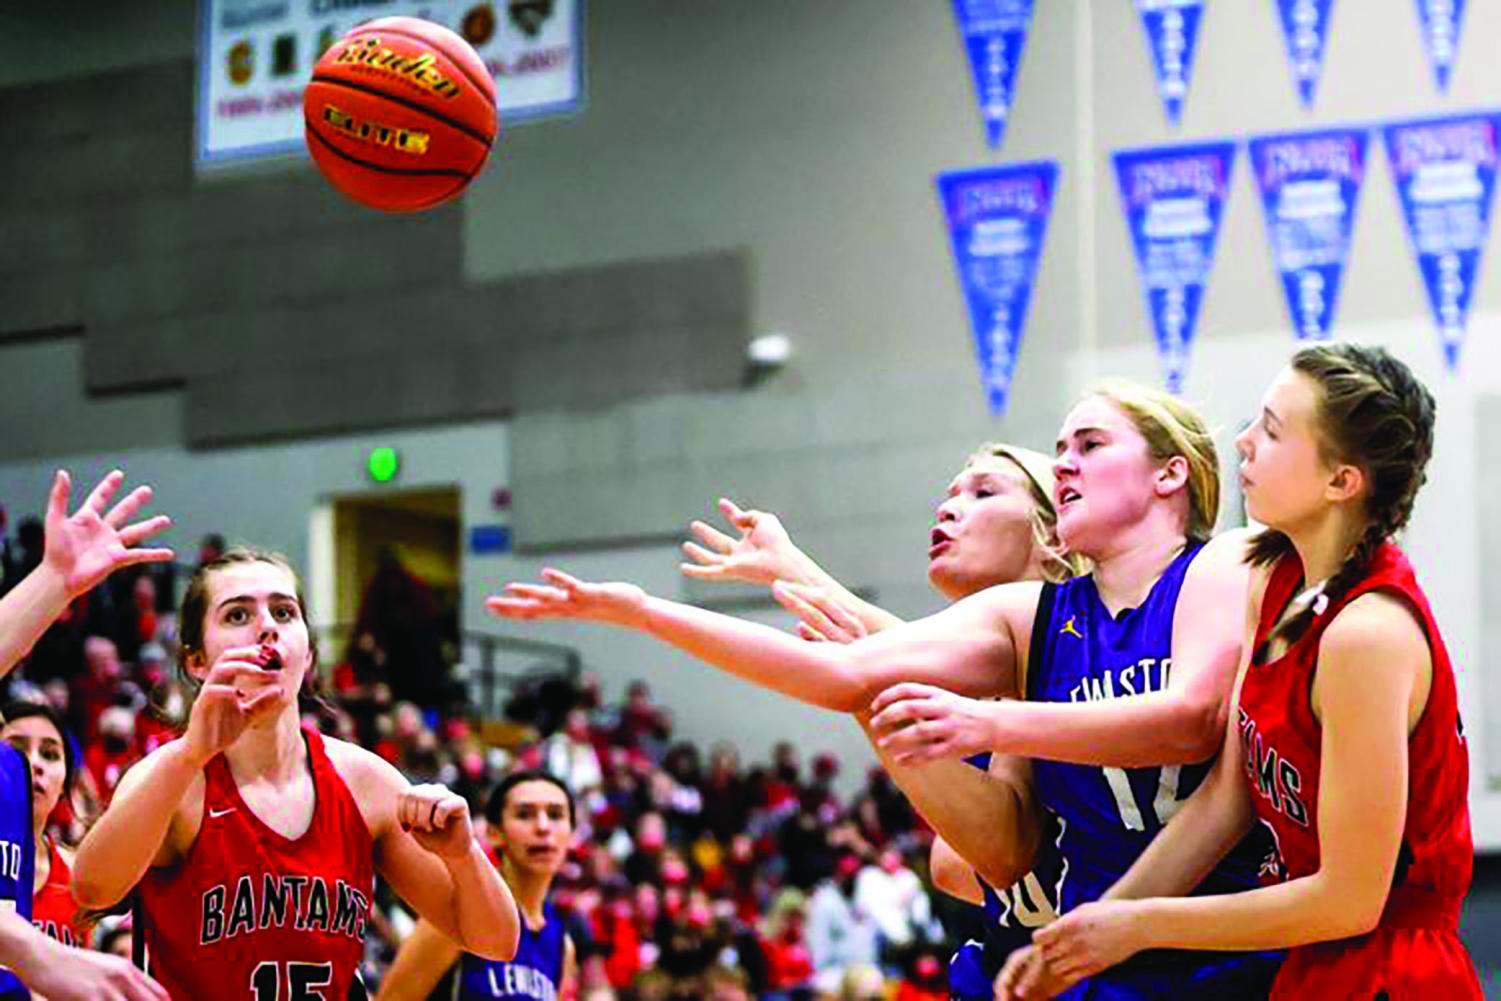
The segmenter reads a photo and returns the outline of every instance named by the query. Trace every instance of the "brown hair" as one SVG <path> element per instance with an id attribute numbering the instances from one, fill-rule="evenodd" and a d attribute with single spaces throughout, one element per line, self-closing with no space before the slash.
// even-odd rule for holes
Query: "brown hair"
<path id="1" fill-rule="evenodd" d="M 1143 437 L 1154 460 L 1162 463 L 1181 455 L 1189 465 L 1187 490 L 1189 509 L 1185 533 L 1190 540 L 1206 541 L 1212 536 L 1218 513 L 1220 484 L 1217 452 L 1212 435 L 1202 419 L 1192 407 L 1168 393 L 1124 379 L 1107 379 L 1093 385 L 1087 395 L 1103 398 L 1119 408 Z"/>
<path id="2" fill-rule="evenodd" d="M 1359 466 L 1368 484 L 1362 502 L 1367 525 L 1338 571 L 1323 586 L 1324 606 L 1337 603 L 1362 579 L 1377 548 L 1407 525 L 1418 491 L 1426 481 L 1426 468 L 1433 451 L 1436 404 L 1431 394 L 1405 364 L 1380 348 L 1345 343 L 1311 346 L 1294 354 L 1289 366 L 1310 379 L 1317 388 L 1315 422 L 1320 455 L 1327 461 Z M 1254 538 L 1246 560 L 1254 566 L 1272 565 L 1294 550 L 1290 539 L 1278 530 L 1265 530 Z M 1318 614 L 1311 604 L 1279 626 L 1276 633 L 1290 643 L 1303 634 Z"/>

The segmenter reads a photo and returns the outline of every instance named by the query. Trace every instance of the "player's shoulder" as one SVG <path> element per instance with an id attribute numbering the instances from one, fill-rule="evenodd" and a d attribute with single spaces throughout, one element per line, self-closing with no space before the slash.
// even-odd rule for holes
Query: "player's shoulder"
<path id="1" fill-rule="evenodd" d="M 394 821 L 396 796 L 409 784 L 397 769 L 384 759 L 363 747 L 335 738 L 325 736 L 322 741 L 330 764 L 342 780 L 372 836 L 378 840 Z"/>
<path id="2" fill-rule="evenodd" d="M 1408 654 L 1426 651 L 1428 644 L 1425 630 L 1409 598 L 1402 593 L 1380 589 L 1362 592 L 1337 611 L 1320 640 L 1320 653 L 1330 653 L 1358 662 L 1383 659 L 1383 654 L 1401 653 Z"/>
<path id="3" fill-rule="evenodd" d="M 1244 591 L 1250 581 L 1252 569 L 1247 560 L 1250 551 L 1251 533 L 1243 529 L 1234 529 L 1215 536 L 1207 541 L 1193 554 L 1183 578 L 1185 584 L 1192 591 L 1201 590 L 1206 584 L 1215 583 L 1220 589 Z"/>
<path id="4" fill-rule="evenodd" d="M 1255 534 L 1248 528 L 1236 528 L 1221 532 L 1213 536 L 1203 544 L 1193 561 L 1194 566 L 1211 565 L 1246 565 Z"/>
<path id="5" fill-rule="evenodd" d="M 382 785 L 405 785 L 405 780 L 397 769 L 383 758 L 364 747 L 326 735 L 322 738 L 325 751 L 330 763 L 353 790 L 357 783 L 361 788 L 371 784 Z"/>

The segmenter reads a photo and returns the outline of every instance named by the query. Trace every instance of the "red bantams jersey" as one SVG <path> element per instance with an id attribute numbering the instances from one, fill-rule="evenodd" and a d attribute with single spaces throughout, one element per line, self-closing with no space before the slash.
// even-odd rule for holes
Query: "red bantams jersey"
<path id="1" fill-rule="evenodd" d="M 50 863 L 47 881 L 35 894 L 33 900 L 32 920 L 35 927 L 48 936 L 69 946 L 88 946 L 87 924 L 79 919 L 79 907 L 71 892 L 71 869 L 50 836 L 47 841 Z"/>
<path id="2" fill-rule="evenodd" d="M 219 754 L 206 765 L 202 827 L 183 864 L 150 869 L 139 885 L 140 928 L 144 933 L 145 967 L 177 1001 L 285 1001 L 290 998 L 319 998 L 330 1001 L 367 997 L 357 975 L 373 890 L 372 839 L 352 795 L 328 758 L 319 733 L 304 730 L 316 799 L 311 826 L 300 838 L 291 841 L 270 828 L 251 812 L 239 793 L 225 758 Z"/>
<path id="3" fill-rule="evenodd" d="M 1303 636 L 1274 661 L 1251 664 L 1240 693 L 1239 729 L 1257 816 L 1272 831 L 1278 852 L 1262 869 L 1269 883 L 1310 876 L 1321 867 L 1317 823 L 1322 729 L 1312 710 L 1311 690 L 1322 633 L 1342 606 L 1373 589 L 1401 596 L 1423 626 L 1432 656 L 1432 683 L 1425 709 L 1409 739 L 1409 782 L 1406 823 L 1392 890 L 1378 927 L 1368 935 L 1291 949 L 1274 987 L 1273 998 L 1371 998 L 1383 992 L 1389 999 L 1481 998 L 1475 971 L 1457 935 L 1458 915 L 1472 876 L 1473 850 L 1468 803 L 1468 747 L 1463 735 L 1452 666 L 1428 603 L 1403 552 L 1388 542 L 1377 550 L 1366 578 L 1316 619 Z M 1279 616 L 1303 582 L 1300 560 L 1292 553 L 1273 569 L 1262 605 L 1255 646 L 1259 654 Z"/>

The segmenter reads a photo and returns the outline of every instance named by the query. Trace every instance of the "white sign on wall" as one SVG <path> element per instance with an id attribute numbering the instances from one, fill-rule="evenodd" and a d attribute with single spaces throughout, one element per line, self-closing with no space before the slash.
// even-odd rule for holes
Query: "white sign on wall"
<path id="1" fill-rule="evenodd" d="M 303 147 L 302 91 L 319 56 L 340 36 L 365 20 L 398 15 L 420 17 L 456 31 L 474 46 L 495 79 L 501 125 L 578 110 L 583 96 L 583 0 L 284 0 L 199 0 L 196 160 L 213 164 L 302 151 Z"/>

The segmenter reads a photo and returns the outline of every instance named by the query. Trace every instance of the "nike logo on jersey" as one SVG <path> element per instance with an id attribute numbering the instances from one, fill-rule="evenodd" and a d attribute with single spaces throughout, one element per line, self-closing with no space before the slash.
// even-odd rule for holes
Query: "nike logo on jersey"
<path id="1" fill-rule="evenodd" d="M 1075 624 L 1077 616 L 1070 616 L 1059 630 L 1059 635 L 1071 635 L 1079 639 L 1083 639 L 1082 635 L 1078 630 Z"/>
<path id="2" fill-rule="evenodd" d="M 220 810 L 209 809 L 209 815 L 210 819 L 217 819 L 232 813 L 236 811 L 236 808 L 231 807 Z"/>

